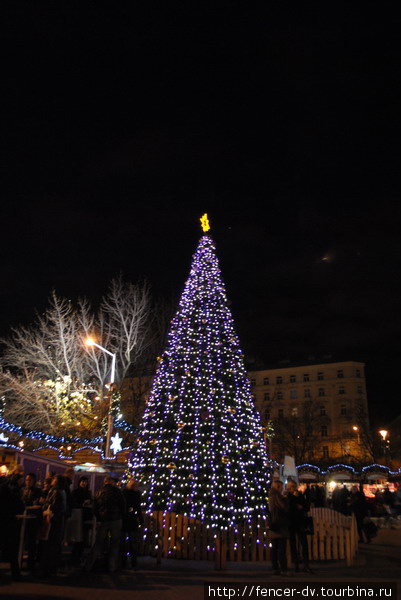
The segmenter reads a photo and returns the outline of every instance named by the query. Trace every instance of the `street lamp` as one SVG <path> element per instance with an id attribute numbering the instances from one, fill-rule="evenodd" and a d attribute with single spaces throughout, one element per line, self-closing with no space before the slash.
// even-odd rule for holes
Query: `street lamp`
<path id="1" fill-rule="evenodd" d="M 379 433 L 382 437 L 383 442 L 385 442 L 387 437 L 388 431 L 383 429 L 384 430 L 379 430 Z"/>
<path id="2" fill-rule="evenodd" d="M 378 432 L 381 436 L 382 438 L 383 450 L 383 454 L 384 462 L 386 465 L 387 460 L 387 456 L 386 452 L 387 448 L 387 439 L 388 431 L 383 429 Z"/>
<path id="3" fill-rule="evenodd" d="M 85 344 L 89 347 L 95 346 L 105 353 L 112 357 L 112 361 L 110 378 L 109 391 L 109 401 L 108 418 L 106 439 L 105 458 L 109 459 L 111 458 L 110 451 L 110 444 L 113 425 L 113 419 L 111 411 L 111 399 L 112 387 L 114 383 L 115 379 L 116 354 L 111 352 L 97 343 L 90 337 L 85 340 Z"/>
<path id="4" fill-rule="evenodd" d="M 360 436 L 359 427 L 354 425 L 352 428 L 353 430 L 357 435 L 358 446 L 360 446 Z"/>

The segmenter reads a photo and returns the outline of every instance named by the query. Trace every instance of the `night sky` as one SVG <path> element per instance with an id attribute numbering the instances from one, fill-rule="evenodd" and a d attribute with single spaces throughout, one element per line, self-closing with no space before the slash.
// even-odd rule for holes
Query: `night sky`
<path id="1" fill-rule="evenodd" d="M 148 279 L 156 294 L 178 299 L 189 271 L 191 259 L 201 233 L 198 217 L 207 210 L 238 332 L 247 356 L 271 365 L 285 359 L 300 361 L 331 355 L 336 360 L 366 360 L 368 393 L 373 421 L 380 425 L 399 414 L 400 330 L 400 295 L 398 284 L 400 268 L 399 141 L 399 43 L 400 17 L 396 3 L 271 3 L 260 10 L 245 5 L 235 13 L 231 3 L 36 2 L 3 3 L 2 143 L 0 333 L 5 336 L 12 325 L 33 321 L 35 309 L 43 310 L 51 289 L 73 299 L 84 295 L 96 304 L 111 278 L 121 271 L 128 280 Z"/>

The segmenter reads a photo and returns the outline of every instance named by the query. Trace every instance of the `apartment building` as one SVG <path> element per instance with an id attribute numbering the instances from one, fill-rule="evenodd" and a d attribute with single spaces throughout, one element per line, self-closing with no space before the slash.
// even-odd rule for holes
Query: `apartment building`
<path id="1" fill-rule="evenodd" d="M 313 438 L 313 444 L 308 451 L 310 460 L 345 460 L 349 459 L 364 460 L 369 457 L 366 441 L 369 424 L 364 363 L 352 361 L 315 364 L 288 365 L 279 368 L 251 371 L 249 373 L 255 405 L 260 412 L 264 424 L 271 420 L 276 430 L 283 431 L 282 426 L 299 426 L 299 432 L 293 431 L 293 437 L 301 439 L 303 434 L 301 429 L 306 427 Z M 272 453 L 277 455 L 281 451 L 279 440 L 272 437 Z M 281 461 L 282 456 L 273 456 Z M 305 405 L 309 412 L 305 415 Z"/>

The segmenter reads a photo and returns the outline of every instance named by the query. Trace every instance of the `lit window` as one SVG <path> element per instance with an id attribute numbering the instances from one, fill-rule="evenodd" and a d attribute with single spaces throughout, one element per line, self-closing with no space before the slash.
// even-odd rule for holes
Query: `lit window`
<path id="1" fill-rule="evenodd" d="M 324 380 L 324 376 L 323 372 L 318 372 L 317 375 L 317 380 L 322 381 L 320 380 Z"/>
<path id="2" fill-rule="evenodd" d="M 269 385 L 269 377 L 264 377 L 263 382 L 264 385 Z"/>
<path id="3" fill-rule="evenodd" d="M 309 375 L 310 374 L 306 373 L 304 374 L 303 375 L 303 381 L 305 382 L 309 382 L 310 378 L 309 380 Z"/>
<path id="4" fill-rule="evenodd" d="M 290 398 L 293 399 L 297 399 L 297 391 L 298 390 L 294 389 L 290 391 Z"/>
<path id="5" fill-rule="evenodd" d="M 323 397 L 321 396 L 325 396 L 325 388 L 318 388 L 318 396 Z"/>
<path id="6" fill-rule="evenodd" d="M 283 382 L 283 380 L 282 376 L 277 376 L 276 381 L 277 384 L 282 384 Z"/>
<path id="7" fill-rule="evenodd" d="M 339 369 L 338 371 L 337 369 L 337 378 L 344 378 L 344 374 L 343 369 Z"/>
<path id="8" fill-rule="evenodd" d="M 320 416 L 325 416 L 326 414 L 326 407 L 324 406 L 320 406 Z"/>
<path id="9" fill-rule="evenodd" d="M 322 425 L 321 428 L 321 437 L 327 437 L 328 434 L 327 427 L 326 425 Z"/>
<path id="10" fill-rule="evenodd" d="M 339 388 L 338 393 L 342 395 L 346 394 L 345 393 L 345 387 L 343 386 L 339 386 Z"/>
<path id="11" fill-rule="evenodd" d="M 304 398 L 310 398 L 311 396 L 311 390 L 309 388 L 305 388 L 304 391 Z"/>
<path id="12" fill-rule="evenodd" d="M 294 375 L 290 375 L 290 383 L 296 383 L 296 376 Z"/>
<path id="13" fill-rule="evenodd" d="M 346 415 L 347 413 L 347 408 L 345 404 L 342 404 L 340 407 L 340 415 Z"/>
<path id="14" fill-rule="evenodd" d="M 293 407 L 291 411 L 291 415 L 294 417 L 297 417 L 298 415 L 298 409 L 297 407 Z"/>
<path id="15" fill-rule="evenodd" d="M 264 395 L 264 401 L 270 401 L 270 394 L 269 392 L 265 392 Z"/>

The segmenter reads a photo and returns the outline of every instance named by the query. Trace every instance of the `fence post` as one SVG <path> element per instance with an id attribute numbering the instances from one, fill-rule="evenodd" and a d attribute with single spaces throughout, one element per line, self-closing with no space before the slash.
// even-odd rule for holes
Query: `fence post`
<path id="1" fill-rule="evenodd" d="M 225 530 L 220 530 L 217 534 L 216 540 L 215 557 L 215 570 L 222 570 L 226 569 L 227 565 L 227 534 Z"/>

